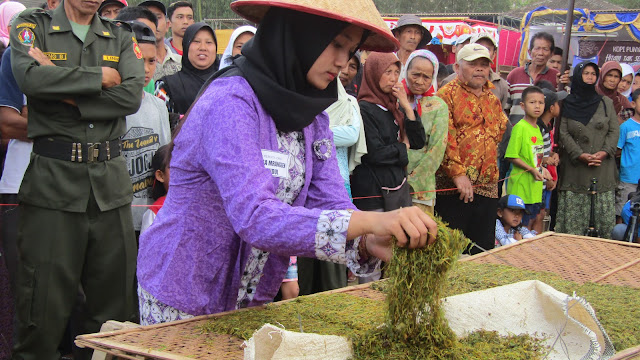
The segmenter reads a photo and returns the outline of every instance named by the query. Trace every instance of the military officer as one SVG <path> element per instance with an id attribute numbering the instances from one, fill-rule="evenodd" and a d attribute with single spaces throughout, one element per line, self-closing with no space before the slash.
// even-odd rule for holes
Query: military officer
<path id="1" fill-rule="evenodd" d="M 18 243 L 21 263 L 16 294 L 17 316 L 17 338 L 13 351 L 13 359 L 58 359 L 57 346 L 61 340 L 80 283 L 86 296 L 87 316 L 84 332 L 97 332 L 103 322 L 110 319 L 127 320 L 132 314 L 136 248 L 131 216 L 132 188 L 125 161 L 121 154 L 120 138 L 126 129 L 125 116 L 136 112 L 140 106 L 144 75 L 142 54 L 128 25 L 114 23 L 95 14 L 101 1 L 87 0 L 65 0 L 57 9 L 50 11 L 30 9 L 20 14 L 11 28 L 12 65 L 16 81 L 28 100 L 28 136 L 34 144 L 30 162 L 19 192 L 20 221 Z"/>

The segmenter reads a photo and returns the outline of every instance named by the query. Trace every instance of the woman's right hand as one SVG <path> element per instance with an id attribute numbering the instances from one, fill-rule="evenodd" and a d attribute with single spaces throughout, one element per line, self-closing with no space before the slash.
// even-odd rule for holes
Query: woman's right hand
<path id="1" fill-rule="evenodd" d="M 408 100 L 408 97 L 404 89 L 404 87 L 402 83 L 398 82 L 392 88 L 392 95 L 397 98 L 400 106 L 406 110 L 407 108 L 411 109 L 411 106 Z"/>
<path id="2" fill-rule="evenodd" d="M 409 207 L 387 212 L 357 211 L 352 214 L 347 231 L 347 238 L 350 239 L 367 234 L 365 243 L 368 254 L 387 262 L 391 258 L 393 246 L 392 236 L 396 237 L 398 246 L 413 248 L 419 248 L 435 242 L 437 234 L 437 225 L 432 218 L 417 207 Z"/>
<path id="3" fill-rule="evenodd" d="M 433 219 L 418 207 L 413 206 L 388 212 L 380 213 L 376 213 L 379 218 L 371 223 L 371 233 L 381 236 L 395 236 L 400 247 L 418 248 L 423 247 L 434 242 L 437 234 L 437 225 Z"/>
<path id="4" fill-rule="evenodd" d="M 406 147 L 408 151 L 410 148 L 410 143 L 407 136 L 406 137 L 406 133 L 402 142 Z"/>
<path id="5" fill-rule="evenodd" d="M 437 231 L 437 225 L 433 219 L 419 208 L 414 206 L 383 213 L 373 212 L 367 213 L 371 215 L 369 231 L 372 235 L 367 235 L 365 245 L 368 254 L 387 262 L 391 259 L 393 246 L 392 235 L 397 239 L 397 245 L 401 247 L 420 248 L 435 242 Z"/>

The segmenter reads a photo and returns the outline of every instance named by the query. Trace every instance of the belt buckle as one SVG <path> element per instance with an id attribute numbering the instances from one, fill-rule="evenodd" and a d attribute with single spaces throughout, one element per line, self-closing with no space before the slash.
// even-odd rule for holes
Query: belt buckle
<path id="1" fill-rule="evenodd" d="M 96 161 L 98 160 L 100 143 L 87 143 L 87 153 L 88 151 L 87 158 L 87 163 L 91 163 Z"/>

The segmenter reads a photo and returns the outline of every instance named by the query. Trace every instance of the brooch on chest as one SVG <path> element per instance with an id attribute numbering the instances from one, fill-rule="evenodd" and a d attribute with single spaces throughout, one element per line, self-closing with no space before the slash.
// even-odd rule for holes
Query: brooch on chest
<path id="1" fill-rule="evenodd" d="M 333 147 L 332 143 L 329 139 L 325 138 L 326 139 L 317 140 L 313 142 L 313 148 L 314 152 L 318 159 L 322 160 L 326 160 L 330 158 L 332 154 L 332 147 Z"/>

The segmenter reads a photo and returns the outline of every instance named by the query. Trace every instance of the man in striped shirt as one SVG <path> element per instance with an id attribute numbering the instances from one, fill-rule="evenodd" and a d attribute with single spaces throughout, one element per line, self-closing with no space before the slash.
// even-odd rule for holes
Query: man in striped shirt
<path id="1" fill-rule="evenodd" d="M 511 71 L 507 77 L 507 82 L 509 83 L 510 99 L 510 110 L 509 119 L 512 125 L 514 125 L 525 116 L 524 111 L 520 105 L 521 100 L 521 95 L 523 90 L 530 86 L 535 85 L 538 81 L 543 80 L 549 81 L 556 88 L 559 75 L 558 71 L 547 66 L 547 63 L 553 54 L 554 46 L 554 39 L 551 34 L 544 32 L 538 32 L 531 39 L 528 52 L 531 59 L 528 63 Z"/>

